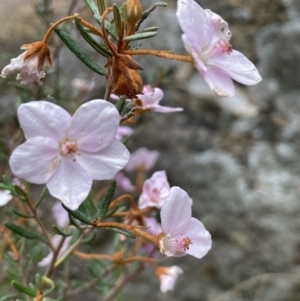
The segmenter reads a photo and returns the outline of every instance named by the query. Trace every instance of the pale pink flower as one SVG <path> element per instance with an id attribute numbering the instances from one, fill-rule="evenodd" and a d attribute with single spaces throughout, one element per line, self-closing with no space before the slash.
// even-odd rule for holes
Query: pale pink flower
<path id="1" fill-rule="evenodd" d="M 117 130 L 116 137 L 118 140 L 122 140 L 124 137 L 129 136 L 133 133 L 133 129 L 129 127 L 125 126 L 119 126 Z"/>
<path id="2" fill-rule="evenodd" d="M 140 170 L 147 171 L 151 169 L 155 164 L 159 156 L 159 152 L 157 151 L 151 151 L 144 147 L 141 147 L 131 154 L 129 162 L 125 169 L 130 172 L 133 171 Z"/>
<path id="3" fill-rule="evenodd" d="M 143 209 L 147 207 L 154 207 L 160 209 L 161 209 L 162 206 L 165 200 L 168 196 L 170 192 L 170 186 L 167 179 L 166 172 L 164 171 L 157 171 L 148 179 L 144 182 L 143 187 L 142 193 L 140 196 L 138 206 L 139 204 L 139 208 Z"/>
<path id="4" fill-rule="evenodd" d="M 53 216 L 56 222 L 59 227 L 64 228 L 68 225 L 69 221 L 69 218 L 68 213 L 62 206 L 60 202 L 55 202 L 51 210 Z"/>
<path id="5" fill-rule="evenodd" d="M 45 77 L 45 73 L 43 70 L 44 60 L 45 62 L 46 58 L 51 66 L 51 61 L 50 54 L 48 46 L 44 41 L 37 42 L 23 45 L 21 49 L 27 50 L 17 57 L 18 58 L 11 59 L 11 63 L 2 70 L 1 77 L 5 78 L 8 74 L 16 70 L 20 71 L 17 76 L 17 80 L 20 80 L 20 84 L 27 84 L 33 82 L 40 82 L 41 79 Z"/>
<path id="6" fill-rule="evenodd" d="M 15 149 L 10 159 L 10 167 L 15 175 L 31 183 L 38 184 L 46 184 L 50 194 L 61 201 L 72 210 L 76 210 L 89 194 L 93 180 L 105 180 L 112 179 L 127 163 L 129 159 L 129 152 L 121 142 L 115 138 L 120 119 L 117 109 L 110 103 L 104 100 L 93 100 L 82 105 L 71 118 L 69 113 L 57 105 L 46 101 L 35 101 L 20 105 L 18 111 L 19 122 L 24 132 L 27 141 Z"/>
<path id="7" fill-rule="evenodd" d="M 211 247 L 212 242 L 210 233 L 205 228 L 203 224 L 198 220 L 191 217 L 191 205 L 189 196 L 185 191 L 178 187 L 172 187 L 169 196 L 164 203 L 160 214 L 163 233 L 159 234 L 159 238 L 160 252 L 164 254 L 168 257 L 174 257 L 172 256 L 180 257 L 188 254 L 200 259 L 207 254 Z"/>
<path id="8" fill-rule="evenodd" d="M 160 266 L 155 269 L 155 272 L 160 281 L 160 290 L 163 292 L 165 292 L 173 290 L 174 288 L 175 283 L 179 275 L 180 275 L 184 272 L 183 271 L 180 267 L 177 266 L 165 267 Z"/>
<path id="9" fill-rule="evenodd" d="M 215 91 L 217 95 L 232 97 L 235 93 L 234 85 L 232 79 L 246 85 L 254 85 L 262 80 L 255 66 L 240 52 L 233 50 L 229 42 L 231 37 L 231 33 L 228 27 L 228 23 L 223 20 L 220 16 L 208 10 L 204 10 L 193 0 L 178 0 L 178 4 L 177 15 L 179 23 L 184 33 L 182 37 L 186 49 L 193 57 L 195 66 L 211 89 Z"/>
<path id="10" fill-rule="evenodd" d="M 138 99 L 134 102 L 144 111 L 150 111 L 162 113 L 166 113 L 183 111 L 183 108 L 175 108 L 167 107 L 159 105 L 159 104 L 162 99 L 164 95 L 163 91 L 159 88 L 153 88 L 149 85 L 147 85 L 143 87 L 143 94 L 138 94 L 137 97 Z"/>
<path id="11" fill-rule="evenodd" d="M 130 192 L 135 191 L 136 187 L 131 183 L 130 179 L 125 176 L 122 172 L 118 172 L 115 178 L 118 187 L 126 191 Z"/>
<path id="12" fill-rule="evenodd" d="M 51 252 L 39 262 L 38 265 L 39 267 L 43 267 L 48 266 L 51 262 L 53 255 L 53 251 L 49 251 Z M 64 253 L 67 249 L 72 237 L 70 236 L 68 237 L 66 237 L 60 250 L 58 254 L 58 257 Z M 54 247 L 57 248 L 61 239 L 62 239 L 62 236 L 58 235 L 54 235 L 51 239 L 51 241 Z"/>
<path id="13" fill-rule="evenodd" d="M 0 206 L 5 206 L 12 198 L 11 192 L 8 190 L 0 190 Z"/>
<path id="14" fill-rule="evenodd" d="M 76 78 L 72 80 L 71 84 L 81 92 L 87 93 L 91 91 L 95 88 L 96 85 L 94 81 L 88 81 L 83 79 L 77 78 Z"/>

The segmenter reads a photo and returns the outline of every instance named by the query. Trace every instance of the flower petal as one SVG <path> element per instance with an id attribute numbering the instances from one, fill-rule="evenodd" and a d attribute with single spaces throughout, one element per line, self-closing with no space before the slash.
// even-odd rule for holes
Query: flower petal
<path id="1" fill-rule="evenodd" d="M 230 97 L 234 96 L 235 92 L 235 90 L 233 82 L 231 79 L 224 71 L 217 67 L 213 66 L 209 66 L 208 70 L 204 73 L 203 71 L 198 69 L 198 70 L 202 75 L 204 79 L 206 82 L 215 93 L 219 96 L 225 96 Z"/>
<path id="2" fill-rule="evenodd" d="M 183 111 L 183 108 L 178 108 L 180 107 L 175 108 L 163 106 L 157 105 L 153 107 L 152 111 L 160 113 L 166 113 L 179 112 Z"/>
<path id="3" fill-rule="evenodd" d="M 213 29 L 214 29 L 211 25 L 211 21 L 203 9 L 193 0 L 178 0 L 177 16 L 180 26 L 185 34 L 188 38 L 196 51 L 199 52 L 209 44 L 213 33 Z"/>
<path id="4" fill-rule="evenodd" d="M 180 233 L 184 231 L 184 230 L 188 225 L 190 221 L 191 217 L 191 210 L 190 199 L 188 195 L 185 191 L 178 187 L 172 187 L 169 195 L 164 202 L 160 215 L 161 217 L 162 228 L 165 235 L 169 235 L 169 234 L 173 237 Z"/>
<path id="5" fill-rule="evenodd" d="M 198 220 L 194 218 L 191 218 L 190 222 L 187 227 L 184 231 L 184 235 L 188 236 L 191 239 L 192 243 L 189 247 L 189 249 L 184 253 L 186 253 L 200 259 L 201 258 L 207 254 L 207 253 L 211 248 L 212 242 L 210 233 L 206 230 L 203 224 Z"/>
<path id="6" fill-rule="evenodd" d="M 234 50 L 229 54 L 225 54 L 221 56 L 217 56 L 211 60 L 211 64 L 220 68 L 229 76 L 233 79 L 243 84 L 248 85 L 254 85 L 261 81 L 262 79 L 257 69 L 251 61 L 246 58 L 243 54 L 235 50 Z"/>
<path id="7" fill-rule="evenodd" d="M 16 148 L 13 152 L 10 158 L 9 163 L 12 171 L 14 175 L 20 178 L 24 179 L 29 182 L 37 184 L 42 184 L 47 182 L 51 177 L 55 171 L 58 165 L 60 160 L 60 156 L 58 152 L 59 146 L 57 142 L 50 138 L 39 137 L 35 137 L 28 140 L 24 143 Z"/>
<path id="8" fill-rule="evenodd" d="M 106 180 L 114 178 L 117 173 L 118 172 L 125 167 L 129 160 L 130 154 L 126 147 L 114 137 L 114 141 L 107 148 L 100 151 L 91 153 L 89 152 L 81 151 L 81 155 L 78 159 L 86 168 L 95 180 Z"/>
<path id="9" fill-rule="evenodd" d="M 57 105 L 50 102 L 44 101 L 33 101 L 28 103 L 19 105 L 18 114 L 20 124 L 24 132 L 26 139 L 39 136 L 51 138 L 59 143 L 65 136 L 66 131 L 71 121 L 71 117 L 67 111 Z"/>
<path id="10" fill-rule="evenodd" d="M 60 200 L 64 205 L 72 210 L 77 210 L 80 204 L 85 200 L 89 193 L 92 185 L 92 176 L 78 160 L 74 162 L 72 157 L 63 157 L 56 171 L 53 175 L 51 179 L 47 182 L 47 186 L 51 195 Z"/>
<path id="11" fill-rule="evenodd" d="M 71 125 L 66 138 L 73 139 L 77 139 L 77 142 L 79 149 L 89 152 L 94 152 L 106 148 L 111 143 L 115 136 L 120 122 L 120 117 L 118 112 L 114 105 L 102 99 L 90 101 L 84 104 L 77 110 L 72 118 Z"/>

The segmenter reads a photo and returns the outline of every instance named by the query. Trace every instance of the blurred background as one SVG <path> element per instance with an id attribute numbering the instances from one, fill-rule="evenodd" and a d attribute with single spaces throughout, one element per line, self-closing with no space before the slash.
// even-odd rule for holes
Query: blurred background
<path id="1" fill-rule="evenodd" d="M 193 66 L 179 62 L 147 57 L 137 59 L 145 69 L 142 74 L 145 83 L 163 88 L 165 96 L 161 104 L 173 107 L 184 107 L 184 113 L 164 114 L 145 114 L 134 127 L 135 131 L 127 145 L 131 152 L 141 146 L 160 151 L 160 157 L 154 170 L 166 170 L 171 186 L 179 186 L 188 192 L 193 201 L 193 215 L 203 221 L 213 238 L 213 248 L 201 261 L 191 257 L 173 259 L 169 264 L 181 266 L 185 274 L 179 277 L 174 291 L 164 294 L 159 291 L 159 283 L 152 271 L 146 269 L 142 274 L 125 288 L 118 300 L 127 300 L 135 298 L 151 301 L 161 300 L 198 301 L 300 301 L 300 74 L 300 0 L 197 0 L 203 8 L 208 8 L 222 16 L 229 24 L 232 35 L 231 41 L 233 48 L 240 51 L 256 64 L 264 81 L 253 87 L 245 87 L 236 83 L 236 96 L 232 98 L 217 98 L 204 82 Z M 51 42 L 52 55 L 55 59 L 52 68 L 47 67 L 44 88 L 35 86 L 31 89 L 20 87 L 15 79 L 16 74 L 0 81 L 0 146 L 1 150 L 0 173 L 10 174 L 6 161 L 13 148 L 11 135 L 16 126 L 16 109 L 23 100 L 45 99 L 49 93 L 71 111 L 87 100 L 103 97 L 105 84 L 104 79 L 92 73 L 53 35 Z M 50 23 L 67 14 L 77 12 L 86 18 L 92 18 L 83 1 L 62 0 L 58 1 L 11 0 L 0 2 L 0 69 L 7 65 L 10 59 L 21 53 L 20 45 L 41 39 Z M 143 44 L 142 48 L 165 49 L 174 49 L 176 53 L 185 54 L 176 14 L 176 0 L 168 0 L 169 7 L 156 9 L 145 22 L 142 27 L 160 26 L 159 35 Z M 70 84 L 75 77 L 95 84 L 89 93 L 78 91 Z M 99 63 L 104 62 L 78 36 L 78 41 Z M 85 294 L 85 300 L 101 300 L 96 293 Z M 143 7 L 148 9 L 155 1 L 143 0 Z M 70 23 L 65 26 L 76 37 L 75 27 Z M 35 4 L 44 17 L 40 18 L 36 13 Z"/>

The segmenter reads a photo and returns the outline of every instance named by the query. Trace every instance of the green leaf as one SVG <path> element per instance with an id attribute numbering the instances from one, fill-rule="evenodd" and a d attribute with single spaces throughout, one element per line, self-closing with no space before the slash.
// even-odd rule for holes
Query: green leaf
<path id="1" fill-rule="evenodd" d="M 101 25 L 102 21 L 102 18 L 99 13 L 98 9 L 93 0 L 85 0 L 86 3 L 92 11 L 94 15 L 95 20 L 96 18 L 97 23 Z M 118 37 L 114 27 L 111 23 L 105 20 L 105 29 L 112 38 L 116 40 L 118 39 Z"/>
<path id="2" fill-rule="evenodd" d="M 144 39 L 150 38 L 155 36 L 156 34 L 157 36 L 157 32 L 156 31 L 152 31 L 150 32 L 144 32 L 136 33 L 132 35 L 128 36 L 123 39 L 125 41 L 132 41 Z"/>
<path id="3" fill-rule="evenodd" d="M 106 9 L 106 4 L 104 0 L 97 0 L 97 3 L 99 14 L 102 16 L 104 12 Z"/>
<path id="4" fill-rule="evenodd" d="M 66 211 L 72 215 L 74 217 L 85 224 L 92 225 L 93 225 L 93 219 L 92 219 L 79 211 L 80 210 L 73 211 L 67 207 L 62 204 L 62 205 Z"/>
<path id="5" fill-rule="evenodd" d="M 16 300 L 22 297 L 18 294 L 9 294 L 11 295 L 7 295 L 5 296 L 0 298 L 0 301 L 7 301 Z"/>
<path id="6" fill-rule="evenodd" d="M 71 224 L 76 227 L 76 228 L 81 229 L 81 225 L 78 220 L 73 217 L 69 212 L 68 215 L 68 216 Z"/>
<path id="7" fill-rule="evenodd" d="M 103 68 L 97 65 L 97 63 L 89 57 L 89 56 L 72 38 L 67 32 L 57 27 L 54 30 L 55 32 L 61 39 L 72 52 L 88 67 L 92 70 L 98 74 L 103 76 L 106 75 L 106 70 Z"/>
<path id="8" fill-rule="evenodd" d="M 31 288 L 25 286 L 18 282 L 13 280 L 12 283 L 12 284 L 15 288 L 21 292 L 26 294 L 32 297 L 36 297 L 36 291 Z"/>
<path id="9" fill-rule="evenodd" d="M 74 229 L 64 229 L 64 230 L 55 225 L 52 226 L 54 232 L 57 234 L 58 234 L 65 237 L 72 236 L 74 232 Z"/>
<path id="10" fill-rule="evenodd" d="M 128 231 L 123 229 L 110 227 L 106 227 L 106 229 L 111 230 L 118 233 L 130 238 L 136 238 L 132 233 Z"/>
<path id="11" fill-rule="evenodd" d="M 48 284 L 46 285 L 50 286 L 50 288 L 46 290 L 44 290 L 44 294 L 45 296 L 51 293 L 55 288 L 55 283 L 49 278 L 45 276 L 43 276 L 42 279 L 43 283 Z"/>
<path id="12" fill-rule="evenodd" d="M 117 110 L 118 110 L 120 115 L 121 115 L 122 112 L 126 102 L 126 98 L 128 97 L 125 96 L 121 96 L 117 102 L 115 106 L 116 106 Z"/>
<path id="13" fill-rule="evenodd" d="M 120 12 L 118 6 L 115 4 L 113 4 L 114 23 L 115 25 L 116 31 L 119 37 L 122 36 L 122 22 Z"/>
<path id="14" fill-rule="evenodd" d="M 83 239 L 82 239 L 81 243 L 84 244 L 88 244 L 96 238 L 97 232 L 94 231 L 91 235 Z"/>
<path id="15" fill-rule="evenodd" d="M 103 199 L 100 204 L 100 209 L 97 215 L 98 219 L 101 220 L 106 214 L 108 210 L 109 206 L 111 202 L 112 201 L 116 186 L 116 182 L 114 179 L 110 184 L 110 186 L 105 197 Z"/>
<path id="16" fill-rule="evenodd" d="M 147 32 L 158 31 L 159 27 L 149 27 L 147 28 L 146 28 L 138 32 L 139 33 Z"/>
<path id="17" fill-rule="evenodd" d="M 32 214 L 25 214 L 13 208 L 10 208 L 11 211 L 16 215 L 20 217 L 27 218 L 34 218 L 34 215 Z"/>
<path id="18" fill-rule="evenodd" d="M 111 52 L 97 42 L 86 30 L 80 22 L 79 16 L 78 14 L 74 14 L 74 19 L 78 30 L 84 39 L 89 43 L 92 48 L 105 57 L 112 57 L 112 56 Z"/>
<path id="19" fill-rule="evenodd" d="M 39 197 L 39 198 L 36 203 L 34 207 L 35 209 L 38 208 L 39 205 L 41 204 L 45 197 L 48 191 L 47 187 L 45 186 L 42 191 Z"/>
<path id="20" fill-rule="evenodd" d="M 6 225 L 5 226 L 12 231 L 17 234 L 28 239 L 33 239 L 38 240 L 47 244 L 48 244 L 48 242 L 44 235 L 43 235 L 39 233 L 28 230 L 23 227 L 20 226 L 13 223 L 8 222 L 4 224 Z"/>

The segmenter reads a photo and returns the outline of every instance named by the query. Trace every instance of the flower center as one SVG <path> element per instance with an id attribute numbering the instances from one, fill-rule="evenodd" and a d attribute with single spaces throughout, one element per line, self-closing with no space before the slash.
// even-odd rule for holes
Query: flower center
<path id="1" fill-rule="evenodd" d="M 66 140 L 60 144 L 60 153 L 64 156 L 70 156 L 72 157 L 74 162 L 76 162 L 75 154 L 76 155 L 81 156 L 81 154 L 79 150 L 77 145 L 77 141 L 75 140 L 72 141 Z"/>
<path id="2" fill-rule="evenodd" d="M 187 236 L 185 236 L 182 232 L 178 238 L 178 236 L 174 237 L 170 237 L 169 235 L 163 237 L 160 241 L 160 245 L 162 253 L 166 254 L 168 256 L 183 256 L 186 251 L 189 250 L 190 245 L 192 244 L 192 240 Z"/>
<path id="3" fill-rule="evenodd" d="M 232 45 L 227 41 L 223 39 L 216 41 L 212 46 L 211 46 L 205 50 L 200 52 L 199 55 L 200 58 L 204 65 L 209 65 L 209 60 L 214 58 L 215 57 L 220 56 L 227 53 L 229 56 L 232 51 Z"/>

